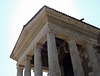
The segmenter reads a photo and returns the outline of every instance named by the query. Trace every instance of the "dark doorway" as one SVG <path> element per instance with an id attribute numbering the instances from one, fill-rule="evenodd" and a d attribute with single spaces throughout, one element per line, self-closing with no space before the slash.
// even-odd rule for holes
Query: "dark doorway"
<path id="1" fill-rule="evenodd" d="M 69 54 L 68 52 L 63 61 L 64 74 L 64 76 L 74 76 L 74 74 L 72 64 L 70 56 L 70 52 Z"/>

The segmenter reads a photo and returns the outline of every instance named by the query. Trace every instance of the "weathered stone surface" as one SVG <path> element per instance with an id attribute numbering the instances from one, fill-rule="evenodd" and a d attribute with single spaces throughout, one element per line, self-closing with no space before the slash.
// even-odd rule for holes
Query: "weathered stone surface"
<path id="1" fill-rule="evenodd" d="M 49 72 L 50 76 L 60 76 L 60 71 L 58 59 L 57 49 L 56 45 L 55 36 L 53 32 L 49 32 L 47 35 L 47 40 L 48 50 L 48 54 L 49 68 Z"/>
<path id="2" fill-rule="evenodd" d="M 34 75 L 37 76 L 42 76 L 42 64 L 41 55 L 41 51 L 42 45 L 38 44 L 36 44 L 36 46 L 34 50 Z"/>
<path id="3" fill-rule="evenodd" d="M 17 69 L 17 76 L 23 76 L 23 69 Z"/>
<path id="4" fill-rule="evenodd" d="M 95 49 L 91 46 L 93 45 L 87 44 L 86 47 L 88 55 L 90 62 L 90 64 L 92 68 L 94 75 L 95 76 L 100 76 L 100 66 L 95 53 Z"/>
<path id="5" fill-rule="evenodd" d="M 24 66 L 17 64 L 17 76 L 23 76 L 23 72 Z"/>
<path id="6" fill-rule="evenodd" d="M 72 39 L 68 41 L 70 53 L 71 58 L 73 67 L 74 75 L 77 76 L 84 76 L 84 72 L 82 66 L 79 55 L 78 51 L 75 40 Z"/>
<path id="7" fill-rule="evenodd" d="M 25 67 L 24 76 L 31 76 L 31 58 L 30 58 L 26 56 L 25 63 Z"/>

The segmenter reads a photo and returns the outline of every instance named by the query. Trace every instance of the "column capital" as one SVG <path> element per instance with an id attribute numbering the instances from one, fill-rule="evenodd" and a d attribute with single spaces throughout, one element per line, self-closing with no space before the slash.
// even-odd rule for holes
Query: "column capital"
<path id="1" fill-rule="evenodd" d="M 57 32 L 56 31 L 52 29 L 48 29 L 46 35 L 49 34 L 54 33 L 54 35 L 57 35 Z"/>
<path id="2" fill-rule="evenodd" d="M 37 43 L 34 49 L 34 72 L 35 76 L 42 76 L 42 64 L 41 51 L 42 45 L 38 43 Z"/>
<path id="3" fill-rule="evenodd" d="M 24 66 L 19 64 L 16 64 L 18 70 L 19 69 L 24 69 Z"/>
<path id="4" fill-rule="evenodd" d="M 60 76 L 59 63 L 58 59 L 57 48 L 56 43 L 55 36 L 53 31 L 48 31 L 47 37 L 47 41 L 48 55 L 48 60 L 49 68 L 50 76 Z"/>
<path id="5" fill-rule="evenodd" d="M 68 44 L 71 40 L 74 40 L 76 43 L 76 40 L 74 38 L 70 37 L 68 37 L 67 40 Z"/>
<path id="6" fill-rule="evenodd" d="M 24 76 L 31 76 L 31 62 L 32 56 L 26 55 L 25 61 L 25 65 Z"/>
<path id="7" fill-rule="evenodd" d="M 48 34 L 54 33 L 52 34 L 57 35 L 57 32 L 56 31 L 52 29 L 48 29 L 44 35 L 44 38 L 46 38 Z"/>
<path id="8" fill-rule="evenodd" d="M 91 46 L 93 47 L 93 46 L 90 41 L 86 42 L 85 48 L 86 47 Z"/>
<path id="9" fill-rule="evenodd" d="M 35 49 L 42 49 L 42 47 L 43 49 L 42 44 L 38 43 L 37 42 L 34 48 Z"/>
<path id="10" fill-rule="evenodd" d="M 80 58 L 77 46 L 76 42 L 73 38 L 68 41 L 68 42 L 70 54 L 73 67 L 74 75 L 77 76 L 84 76 L 84 72 L 82 66 L 80 59 Z"/>
<path id="11" fill-rule="evenodd" d="M 32 60 L 32 56 L 28 55 L 26 55 L 25 60 Z"/>
<path id="12" fill-rule="evenodd" d="M 91 49 L 95 52 L 97 52 L 97 50 L 95 50 L 93 45 L 90 43 L 86 43 L 85 47 L 87 48 L 91 47 L 89 48 L 93 48 Z"/>
<path id="13" fill-rule="evenodd" d="M 74 36 L 70 36 L 68 37 L 67 37 L 66 41 L 69 42 L 71 40 L 75 40 L 76 43 L 79 39 L 79 38 Z"/>

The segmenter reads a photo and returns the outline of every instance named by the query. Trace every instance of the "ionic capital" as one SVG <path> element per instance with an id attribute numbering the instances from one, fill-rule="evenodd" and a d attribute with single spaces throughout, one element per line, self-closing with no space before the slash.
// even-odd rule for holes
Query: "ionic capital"
<path id="1" fill-rule="evenodd" d="M 32 56 L 26 55 L 25 60 L 32 60 Z"/>
<path id="2" fill-rule="evenodd" d="M 88 47 L 92 48 L 94 52 L 96 52 L 98 51 L 94 49 L 94 45 L 88 42 L 87 42 L 85 46 L 85 47 L 89 48 Z"/>
<path id="3" fill-rule="evenodd" d="M 68 37 L 67 40 L 68 44 L 71 40 L 74 40 L 75 42 L 78 41 L 74 39 L 76 38 L 71 37 Z"/>
<path id="4" fill-rule="evenodd" d="M 52 29 L 48 29 L 46 33 L 46 35 L 53 33 L 55 35 L 57 35 L 57 32 L 56 31 Z"/>
<path id="5" fill-rule="evenodd" d="M 18 70 L 19 69 L 24 69 L 24 66 L 19 64 L 16 64 Z"/>
<path id="6" fill-rule="evenodd" d="M 87 43 L 86 41 L 85 47 L 89 47 L 89 46 L 93 47 L 93 46 L 89 40 Z"/>
<path id="7" fill-rule="evenodd" d="M 37 42 L 34 48 L 35 49 L 42 49 L 42 47 L 43 49 L 42 44 L 38 43 Z"/>

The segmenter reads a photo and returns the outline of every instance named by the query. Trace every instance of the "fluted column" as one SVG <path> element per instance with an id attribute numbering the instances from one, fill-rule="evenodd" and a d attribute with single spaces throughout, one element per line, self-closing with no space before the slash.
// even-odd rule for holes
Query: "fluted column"
<path id="1" fill-rule="evenodd" d="M 34 75 L 37 76 L 42 76 L 42 65 L 41 52 L 42 45 L 40 44 L 36 44 L 35 48 L 34 49 Z"/>
<path id="2" fill-rule="evenodd" d="M 26 56 L 25 63 L 25 67 L 24 76 L 31 76 L 31 61 L 32 57 L 30 56 Z"/>
<path id="3" fill-rule="evenodd" d="M 17 65 L 17 76 L 23 76 L 23 66 L 19 65 Z"/>
<path id="4" fill-rule="evenodd" d="M 70 53 L 72 63 L 73 67 L 74 75 L 77 76 L 84 76 L 84 72 L 82 66 L 79 55 L 76 43 L 74 39 L 70 39 L 69 41 L 68 39 L 68 42 Z"/>
<path id="5" fill-rule="evenodd" d="M 97 59 L 95 52 L 95 49 L 91 46 L 93 45 L 87 44 L 86 47 L 89 58 L 90 64 L 94 73 L 94 76 L 100 76 L 100 66 Z"/>
<path id="6" fill-rule="evenodd" d="M 51 31 L 49 31 L 47 35 L 47 42 L 48 54 L 48 58 L 49 68 L 49 72 L 50 76 L 60 76 L 60 72 L 58 58 L 57 49 L 56 45 L 55 36 L 53 32 Z"/>

